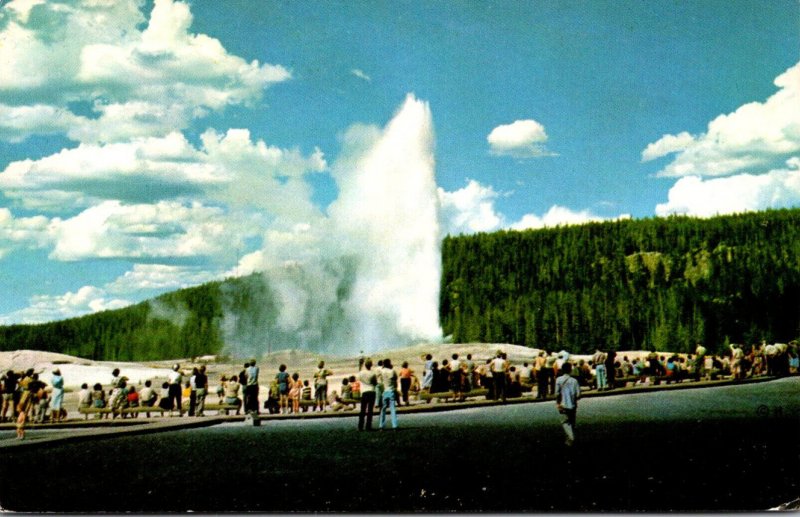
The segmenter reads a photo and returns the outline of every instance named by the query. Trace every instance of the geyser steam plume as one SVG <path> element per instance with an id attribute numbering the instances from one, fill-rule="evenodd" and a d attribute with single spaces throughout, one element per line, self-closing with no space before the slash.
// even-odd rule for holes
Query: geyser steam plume
<path id="1" fill-rule="evenodd" d="M 430 107 L 409 94 L 397 113 L 384 129 L 368 126 L 355 126 L 345 134 L 343 153 L 331 169 L 340 195 L 316 221 L 279 219 L 266 231 L 264 248 L 241 261 L 245 271 L 256 271 L 262 274 L 241 278 L 228 295 L 224 331 L 230 354 L 252 355 L 280 349 L 291 348 L 350 355 L 421 341 L 441 341 L 438 311 L 441 262 L 437 188 L 435 183 L 434 136 Z"/>

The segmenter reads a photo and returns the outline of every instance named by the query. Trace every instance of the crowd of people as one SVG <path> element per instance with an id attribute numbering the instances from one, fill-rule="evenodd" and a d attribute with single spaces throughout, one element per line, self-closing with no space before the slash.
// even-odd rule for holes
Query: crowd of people
<path id="1" fill-rule="evenodd" d="M 439 362 L 430 354 L 425 355 L 421 379 L 406 361 L 397 370 L 389 358 L 376 361 L 361 356 L 357 371 L 343 377 L 337 389 L 328 389 L 333 372 L 321 360 L 312 378 L 303 379 L 298 372 L 291 373 L 283 363 L 270 382 L 263 408 L 272 414 L 296 414 L 303 411 L 334 411 L 359 409 L 359 429 L 371 430 L 374 411 L 379 411 L 379 428 L 384 429 L 388 418 L 393 428 L 397 427 L 397 407 L 410 404 L 423 393 L 433 394 L 446 392 L 454 401 L 483 394 L 489 399 L 503 401 L 530 392 L 540 399 L 561 395 L 558 381 L 568 374 L 580 389 L 610 390 L 624 383 L 644 384 L 730 377 L 738 380 L 760 375 L 779 376 L 797 374 L 800 368 L 797 341 L 788 344 L 732 345 L 722 354 L 711 354 L 699 343 L 692 354 L 660 354 L 653 350 L 632 360 L 613 351 L 597 349 L 591 357 L 575 357 L 566 351 L 554 352 L 542 349 L 529 361 L 513 365 L 500 349 L 493 357 L 476 362 L 470 353 L 463 357 L 455 353 Z M 78 395 L 78 408 L 110 408 L 112 416 L 125 415 L 122 409 L 155 407 L 192 416 L 203 416 L 209 391 L 209 378 L 204 365 L 185 371 L 176 363 L 159 389 L 149 380 L 137 388 L 115 368 L 108 386 L 83 384 Z M 59 422 L 67 416 L 63 406 L 64 380 L 59 369 L 54 369 L 48 386 L 32 368 L 24 372 L 7 371 L 0 379 L 2 406 L 0 421 L 17 420 L 17 437 L 24 438 L 26 422 Z M 219 405 L 255 414 L 259 412 L 259 368 L 254 358 L 244 364 L 240 372 L 222 376 L 216 390 Z"/>

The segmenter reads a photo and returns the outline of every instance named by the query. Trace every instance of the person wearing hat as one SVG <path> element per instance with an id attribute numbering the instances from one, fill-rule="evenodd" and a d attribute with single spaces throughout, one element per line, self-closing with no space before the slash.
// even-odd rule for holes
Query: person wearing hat
<path id="1" fill-rule="evenodd" d="M 64 392 L 64 380 L 61 374 L 60 369 L 56 368 L 52 373 L 51 385 L 52 387 L 52 392 L 50 400 L 51 418 L 52 422 L 56 423 L 62 420 L 62 411 Z"/>
<path id="2" fill-rule="evenodd" d="M 176 363 L 173 366 L 172 370 L 168 376 L 168 397 L 170 410 L 175 409 L 179 411 L 180 416 L 183 416 L 181 391 L 182 375 L 180 371 L 180 365 Z"/>

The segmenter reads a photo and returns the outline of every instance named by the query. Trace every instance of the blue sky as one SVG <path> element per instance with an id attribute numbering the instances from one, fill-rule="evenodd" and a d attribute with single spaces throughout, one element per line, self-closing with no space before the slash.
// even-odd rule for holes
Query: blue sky
<path id="1" fill-rule="evenodd" d="M 628 217 L 638 218 L 682 214 L 700 216 L 800 205 L 800 3 L 792 1 L 576 1 L 289 2 L 249 1 L 76 2 L 19 0 L 0 2 L 0 290 L 0 323 L 48 321 L 126 305 L 166 291 L 303 257 L 310 242 L 299 237 L 324 226 L 330 204 L 338 200 L 355 135 L 382 131 L 412 99 L 424 104 L 431 118 L 440 234 L 531 228 Z"/>

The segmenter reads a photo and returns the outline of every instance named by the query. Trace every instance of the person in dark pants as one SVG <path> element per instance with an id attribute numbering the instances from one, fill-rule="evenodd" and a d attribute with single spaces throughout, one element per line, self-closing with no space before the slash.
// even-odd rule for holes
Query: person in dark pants
<path id="1" fill-rule="evenodd" d="M 506 378 L 508 366 L 507 361 L 502 357 L 502 353 L 498 351 L 496 358 L 491 362 L 492 380 L 494 391 L 494 400 L 501 398 L 504 403 L 506 400 Z"/>
<path id="2" fill-rule="evenodd" d="M 183 377 L 180 371 L 180 364 L 175 364 L 168 377 L 168 397 L 169 403 L 168 405 L 170 410 L 176 409 L 182 417 L 183 414 L 182 405 L 182 390 L 181 386 Z"/>
<path id="3" fill-rule="evenodd" d="M 372 360 L 365 360 L 363 369 L 359 373 L 358 379 L 361 385 L 361 393 L 360 410 L 358 424 L 359 431 L 364 430 L 372 430 L 372 423 L 376 394 L 375 388 L 377 384 L 377 377 L 376 373 L 372 371 Z"/>
<path id="4" fill-rule="evenodd" d="M 249 365 L 246 370 L 247 381 L 245 390 L 249 406 L 245 406 L 245 413 L 251 412 L 255 414 L 259 414 L 259 404 L 258 400 L 259 388 L 258 383 L 259 369 L 256 365 L 256 360 L 252 359 L 249 363 Z"/>
<path id="5" fill-rule="evenodd" d="M 195 416 L 196 403 L 197 401 L 196 378 L 198 374 L 198 368 L 194 367 L 189 381 L 190 389 L 190 394 L 188 416 Z"/>
<path id="6" fill-rule="evenodd" d="M 606 371 L 607 379 L 608 389 L 612 389 L 615 388 L 616 370 L 616 353 L 612 348 L 607 354 L 605 362 Z"/>

